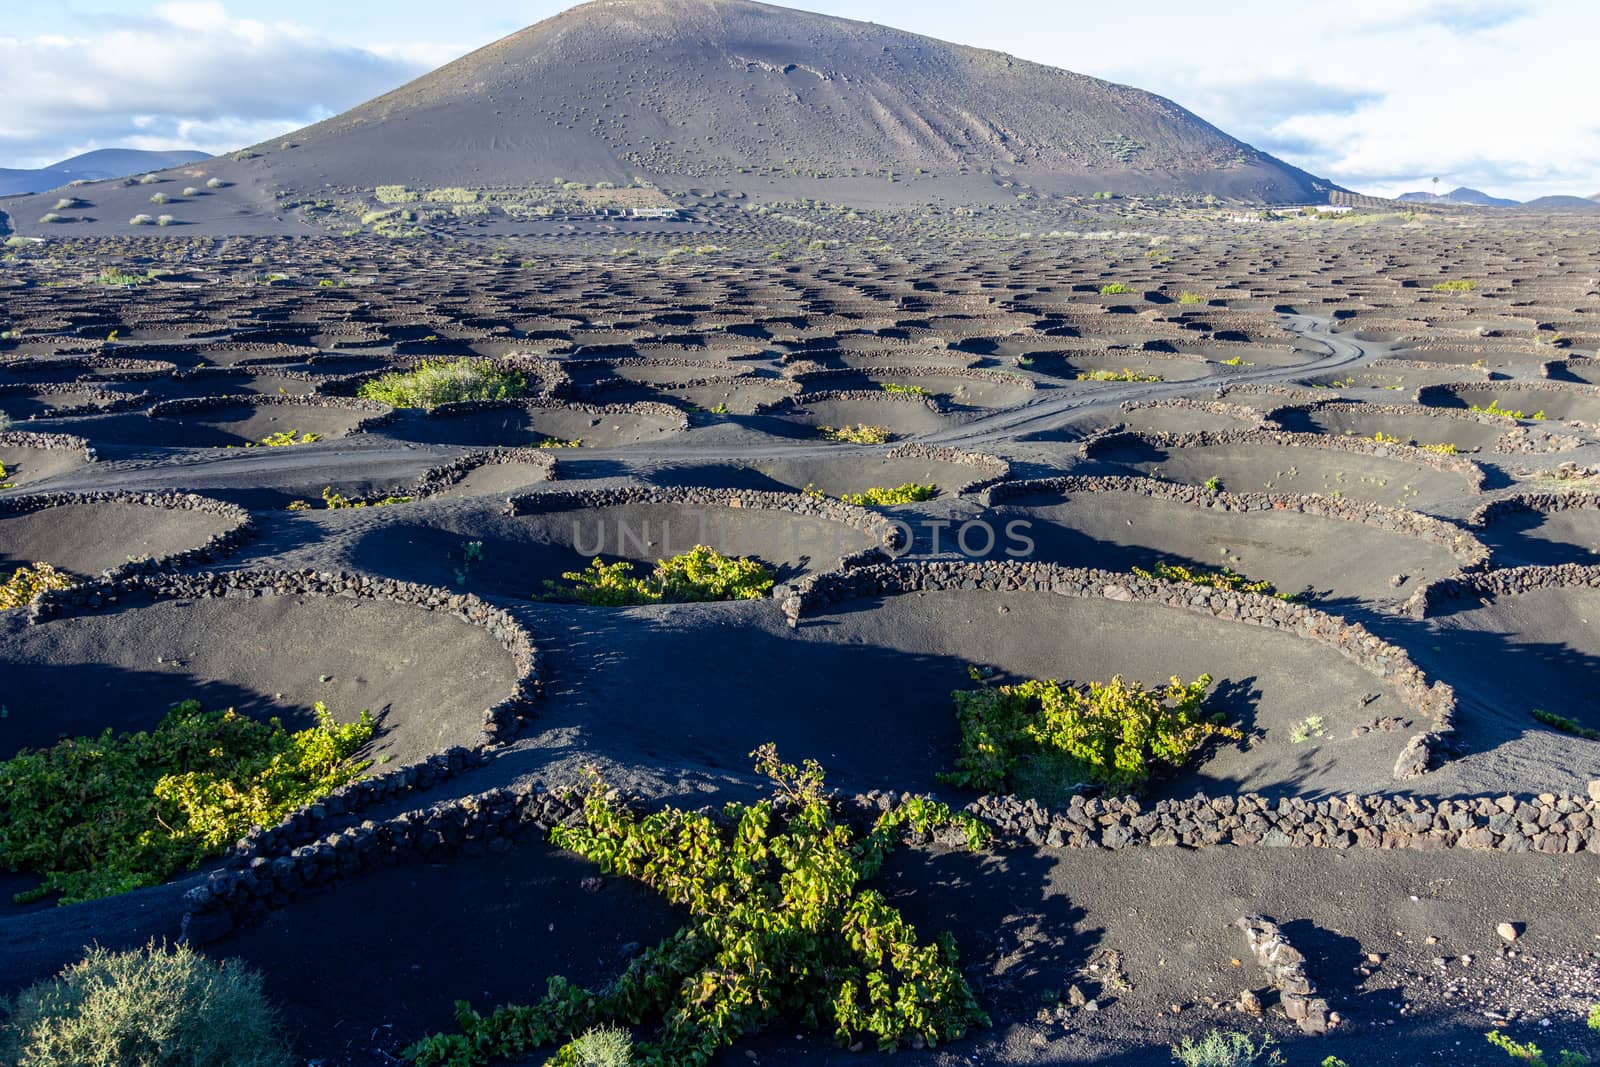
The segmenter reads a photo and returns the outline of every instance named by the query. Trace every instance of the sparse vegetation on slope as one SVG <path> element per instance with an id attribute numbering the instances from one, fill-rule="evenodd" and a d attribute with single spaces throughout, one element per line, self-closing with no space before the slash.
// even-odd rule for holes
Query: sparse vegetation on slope
<path id="1" fill-rule="evenodd" d="M 729 803 L 718 816 L 670 808 L 643 817 L 619 806 L 598 780 L 586 799 L 583 824 L 553 829 L 550 840 L 598 864 L 603 872 L 637 878 L 689 912 L 688 924 L 633 960 L 614 984 L 595 992 L 552 977 L 542 1002 L 500 1007 L 482 1016 L 464 1002 L 456 1004 L 459 1033 L 435 1035 L 408 1048 L 404 1055 L 419 1067 L 475 1067 L 496 1058 L 519 1058 L 540 1047 L 558 1046 L 550 1064 L 581 1064 L 575 1044 L 598 1025 L 644 1027 L 653 1039 L 632 1046 L 632 1062 L 643 1067 L 699 1067 L 743 1036 L 778 1024 L 823 1031 L 843 1046 L 870 1038 L 884 1051 L 913 1040 L 929 1045 L 960 1038 L 969 1030 L 989 1023 L 958 968 L 954 942 L 947 936 L 924 945 L 911 925 L 880 893 L 867 887 L 906 830 L 927 833 L 946 827 L 958 829 L 973 848 L 988 838 L 980 822 L 936 802 L 914 798 L 882 812 L 864 835 L 837 820 L 826 794 L 823 770 L 812 760 L 799 767 L 781 763 L 772 745 L 755 752 L 758 770 L 775 784 L 773 797 L 751 804 Z"/>
<path id="2" fill-rule="evenodd" d="M 17 568 L 4 583 L 0 583 L 0 610 L 26 606 L 39 593 L 51 590 L 66 590 L 74 584 L 72 578 L 45 562 L 35 562 L 32 566 Z"/>
<path id="3" fill-rule="evenodd" d="M 857 424 L 859 425 L 836 428 L 824 426 L 819 428 L 819 435 L 825 440 L 843 443 L 866 445 L 886 444 L 893 436 L 888 427 Z"/>
<path id="4" fill-rule="evenodd" d="M 858 506 L 888 506 L 926 501 L 936 496 L 938 491 L 936 486 L 913 483 L 906 483 L 896 487 L 871 487 L 861 493 L 843 493 L 839 498 L 842 502 Z"/>

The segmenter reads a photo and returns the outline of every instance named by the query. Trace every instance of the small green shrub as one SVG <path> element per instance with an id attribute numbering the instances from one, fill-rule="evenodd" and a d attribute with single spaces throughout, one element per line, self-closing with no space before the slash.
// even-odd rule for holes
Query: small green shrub
<path id="1" fill-rule="evenodd" d="M 1186 1037 L 1171 1047 L 1173 1059 L 1185 1067 L 1249 1067 L 1256 1064 L 1279 1064 L 1283 1061 L 1270 1034 L 1263 1034 L 1259 1041 L 1243 1031 L 1224 1031 L 1215 1029 L 1198 1039 Z"/>
<path id="2" fill-rule="evenodd" d="M 1587 1025 L 1589 1029 L 1600 1034 L 1600 1002 L 1592 1006 L 1587 1017 Z"/>
<path id="3" fill-rule="evenodd" d="M 458 1032 L 427 1037 L 402 1053 L 419 1067 L 476 1067 L 494 1058 L 521 1059 L 539 1046 L 560 1046 L 548 1063 L 570 1067 L 581 1062 L 577 1043 L 595 1026 L 650 1026 L 654 1040 L 632 1046 L 632 1061 L 644 1067 L 701 1067 L 741 1037 L 780 1024 L 828 1032 L 842 1046 L 870 1038 L 885 1052 L 911 1040 L 932 1046 L 989 1023 L 960 972 L 954 943 L 947 935 L 922 945 L 914 927 L 877 891 L 866 887 L 907 829 L 927 834 L 946 826 L 962 831 L 970 848 L 981 846 L 989 834 L 980 822 L 934 801 L 914 797 L 880 814 L 864 835 L 835 818 L 818 764 L 783 765 L 770 743 L 754 753 L 758 770 L 774 782 L 774 797 L 750 804 L 730 803 L 718 815 L 670 808 L 643 816 L 618 806 L 602 782 L 595 782 L 585 803 L 583 824 L 554 828 L 550 841 L 598 864 L 603 872 L 637 878 L 689 913 L 685 927 L 634 959 L 616 981 L 600 991 L 578 988 L 560 977 L 549 979 L 546 996 L 536 1004 L 500 1006 L 485 1016 L 458 1001 Z"/>
<path id="4" fill-rule="evenodd" d="M 212 177 L 207 180 L 205 184 L 207 189 L 216 190 L 225 187 L 228 183 L 217 177 Z"/>
<path id="5" fill-rule="evenodd" d="M 629 1067 L 633 1062 L 633 1040 L 628 1030 L 615 1026 L 598 1026 L 589 1029 L 570 1044 L 572 1058 L 577 1067 Z"/>
<path id="6" fill-rule="evenodd" d="M 879 384 L 882 390 L 893 395 L 907 395 L 925 397 L 930 395 L 927 389 L 920 386 L 888 382 Z"/>
<path id="7" fill-rule="evenodd" d="M 1204 302 L 1204 298 L 1201 294 L 1190 291 L 1183 291 L 1178 298 L 1181 305 L 1197 305 Z"/>
<path id="8" fill-rule="evenodd" d="M 776 582 L 774 573 L 755 559 L 727 557 L 707 546 L 698 545 L 687 552 L 658 562 L 648 578 L 633 577 L 634 564 L 622 561 L 607 565 L 597 557 L 586 571 L 563 573 L 562 578 L 576 585 L 565 590 L 553 581 L 545 583 L 550 596 L 596 606 L 629 606 L 664 602 L 680 603 L 762 599 Z"/>
<path id="9" fill-rule="evenodd" d="M 23 752 L 0 765 L 0 866 L 43 875 L 41 888 L 18 895 L 28 901 L 59 893 L 63 905 L 161 883 L 175 873 L 191 869 L 241 838 L 254 825 L 273 826 L 294 810 L 359 777 L 369 764 L 352 758 L 375 734 L 375 720 L 364 711 L 355 723 L 339 724 L 319 702 L 316 726 L 291 733 L 275 718 L 264 724 L 229 710 L 206 712 L 196 700 L 175 704 L 153 731 L 65 739 L 49 749 Z"/>
<path id="10" fill-rule="evenodd" d="M 301 433 L 293 429 L 273 433 L 266 436 L 257 444 L 251 443 L 247 448 L 260 447 L 279 448 L 314 443 L 323 439 L 321 434 L 310 432 Z"/>
<path id="11" fill-rule="evenodd" d="M 859 424 L 855 426 L 836 428 L 824 426 L 819 428 L 819 436 L 828 441 L 866 445 L 886 444 L 893 436 L 888 427 Z"/>
<path id="12" fill-rule="evenodd" d="M 1435 454 L 1446 456 L 1450 456 L 1458 454 L 1459 450 L 1455 444 L 1446 442 L 1446 443 L 1425 444 L 1419 446 L 1421 450 Z"/>
<path id="13" fill-rule="evenodd" d="M 432 408 L 443 404 L 469 401 L 515 399 L 524 395 L 527 388 L 526 378 L 519 372 L 501 369 L 492 360 L 483 358 L 424 360 L 409 372 L 391 372 L 363 384 L 358 391 L 359 396 L 398 408 Z"/>
<path id="14" fill-rule="evenodd" d="M 1092 782 L 1118 789 L 1141 788 L 1158 767 L 1179 768 L 1213 736 L 1242 741 L 1243 732 L 1221 724 L 1222 715 L 1202 715 L 1201 708 L 1212 680 L 1208 674 L 1185 686 L 1174 676 L 1165 688 L 1151 691 L 1118 675 L 1109 682 L 1075 686 L 1039 680 L 953 692 L 961 739 L 955 770 L 939 776 L 949 784 L 993 793 L 1015 785 L 1014 791 L 1035 793 Z"/>
<path id="15" fill-rule="evenodd" d="M 1213 493 L 1219 493 L 1224 491 L 1223 482 L 1219 476 L 1210 476 L 1204 483 L 1204 488 Z"/>
<path id="16" fill-rule="evenodd" d="M 422 194 L 422 200 L 430 202 L 439 203 L 470 204 L 478 201 L 480 194 L 475 191 L 458 187 L 449 187 L 430 190 Z"/>
<path id="17" fill-rule="evenodd" d="M 1143 383 L 1160 382 L 1164 380 L 1160 375 L 1149 374 L 1138 372 L 1125 368 L 1121 372 L 1103 369 L 1080 372 L 1075 376 L 1076 380 L 1085 381 Z"/>
<path id="18" fill-rule="evenodd" d="M 153 279 L 147 275 L 135 274 L 116 268 L 106 268 L 95 278 L 95 283 L 104 286 L 136 286 L 150 283 Z M 115 340 L 114 335 L 109 340 Z"/>
<path id="19" fill-rule="evenodd" d="M 1435 292 L 1472 292 L 1478 288 L 1478 283 L 1471 279 L 1458 279 L 1437 283 L 1432 287 Z"/>
<path id="20" fill-rule="evenodd" d="M 169 946 L 152 941 L 145 948 L 120 953 L 92 947 L 82 960 L 22 992 L 12 1005 L 8 1024 L 0 1028 L 0 1061 L 25 1067 L 288 1067 L 293 1060 L 277 1013 L 266 999 L 259 974 L 239 961 L 213 962 L 184 944 Z"/>
<path id="21" fill-rule="evenodd" d="M 1511 1059 L 1524 1063 L 1531 1067 L 1587 1067 L 1591 1062 L 1587 1056 L 1566 1050 L 1561 1051 L 1554 1061 L 1547 1060 L 1543 1052 L 1538 1046 L 1531 1043 L 1520 1043 L 1497 1031 L 1493 1031 L 1486 1035 L 1490 1044 L 1505 1051 Z"/>
<path id="22" fill-rule="evenodd" d="M 8 480 L 10 476 L 4 463 L 0 461 L 0 489 L 5 489 L 14 488 L 14 483 Z M 9 428 L 10 420 L 2 415 L 0 415 L 0 433 Z"/>
<path id="23" fill-rule="evenodd" d="M 1151 571 L 1136 566 L 1131 569 L 1133 573 L 1144 579 L 1181 583 L 1236 592 L 1253 593 L 1291 602 L 1297 599 L 1296 595 L 1279 593 L 1269 581 L 1252 581 L 1226 567 L 1218 569 L 1202 568 L 1192 569 L 1184 565 L 1158 561 Z"/>
<path id="24" fill-rule="evenodd" d="M 419 200 L 418 194 L 409 190 L 403 185 L 380 185 L 374 189 L 374 198 L 381 203 L 390 204 L 410 203 Z"/>
<path id="25" fill-rule="evenodd" d="M 390 506 L 414 501 L 414 497 L 389 495 L 380 499 L 371 500 L 351 499 L 325 485 L 321 495 L 325 509 L 332 510 Z M 312 510 L 314 505 L 304 500 L 295 500 L 288 505 L 287 510 L 296 511 Z"/>
<path id="26" fill-rule="evenodd" d="M 535 442 L 534 447 L 541 449 L 559 449 L 578 448 L 582 447 L 582 439 L 562 439 L 554 437 L 546 437 Z"/>
<path id="27" fill-rule="evenodd" d="M 1324 716 L 1312 715 L 1295 724 L 1291 731 L 1291 742 L 1297 744 L 1304 743 L 1324 733 L 1326 726 Z"/>
<path id="28" fill-rule="evenodd" d="M 0 610 L 26 606 L 35 596 L 44 591 L 69 589 L 74 584 L 72 578 L 44 562 L 35 562 L 31 568 L 26 566 L 16 569 L 4 583 L 0 583 Z M 4 468 L 0 465 L 0 478 L 4 477 Z"/>
<path id="29" fill-rule="evenodd" d="M 858 506 L 887 506 L 925 501 L 937 496 L 937 487 L 915 483 L 906 483 L 899 486 L 890 488 L 880 487 L 872 487 L 858 494 L 843 493 L 839 498 L 842 502 Z"/>
<path id="30" fill-rule="evenodd" d="M 1586 727 L 1574 719 L 1540 709 L 1533 709 L 1531 714 L 1534 719 L 1544 725 L 1556 730 L 1589 740 L 1600 740 L 1600 731 Z"/>
<path id="31" fill-rule="evenodd" d="M 149 197 L 149 202 L 159 205 L 167 204 L 171 199 L 166 193 L 158 192 Z"/>
<path id="32" fill-rule="evenodd" d="M 1489 415 L 1514 420 L 1545 421 L 1546 417 L 1545 413 L 1541 410 L 1529 415 L 1520 410 L 1503 407 L 1500 403 L 1498 398 L 1494 398 L 1488 406 L 1471 405 L 1469 409 L 1473 413 Z"/>
<path id="33" fill-rule="evenodd" d="M 1113 282 L 1102 285 L 1099 291 L 1101 295 L 1122 295 L 1130 293 L 1133 291 L 1131 287 L 1121 282 Z"/>

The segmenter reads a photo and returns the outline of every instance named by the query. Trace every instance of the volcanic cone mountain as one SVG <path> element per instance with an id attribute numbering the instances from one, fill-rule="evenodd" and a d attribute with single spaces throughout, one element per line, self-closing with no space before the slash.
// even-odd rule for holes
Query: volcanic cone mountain
<path id="1" fill-rule="evenodd" d="M 421 188 L 549 185 L 554 180 L 625 185 L 642 178 L 672 193 L 702 188 L 742 191 L 757 199 L 805 195 L 835 202 L 881 204 L 1005 200 L 1030 189 L 1041 193 L 1206 193 L 1266 202 L 1324 200 L 1330 185 L 1230 137 L 1172 102 L 1146 92 L 1022 60 L 874 25 L 740 0 L 595 0 L 516 33 L 361 106 L 236 157 L 213 160 L 206 171 L 234 184 L 193 217 L 173 211 L 179 223 L 242 222 L 238 209 L 270 216 L 285 193 L 309 196 L 395 184 Z M 25 226 L 35 205 L 18 206 L 12 216 Z M 136 199 L 115 209 L 150 210 Z"/>

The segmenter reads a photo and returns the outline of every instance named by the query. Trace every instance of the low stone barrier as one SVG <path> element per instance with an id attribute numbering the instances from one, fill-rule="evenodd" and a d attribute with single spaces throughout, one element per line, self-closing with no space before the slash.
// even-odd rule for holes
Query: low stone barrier
<path id="1" fill-rule="evenodd" d="M 1510 514 L 1522 513 L 1551 514 L 1574 510 L 1600 510 L 1600 493 L 1575 491 L 1571 492 L 1527 493 L 1501 497 L 1480 506 L 1472 512 L 1468 519 L 1470 525 L 1481 529 Z"/>
<path id="2" fill-rule="evenodd" d="M 1452 601 L 1492 599 L 1499 596 L 1514 595 L 1545 589 L 1587 588 L 1600 589 L 1600 565 L 1560 564 L 1551 566 L 1528 566 L 1487 571 L 1483 573 L 1443 579 L 1428 583 L 1416 592 L 1407 603 L 1408 612 L 1415 618 L 1428 617 Z"/>
<path id="3" fill-rule="evenodd" d="M 885 453 L 885 458 L 891 460 L 903 459 L 946 463 L 977 468 L 981 477 L 946 490 L 953 495 L 963 495 L 979 492 L 1009 477 L 1011 468 L 1007 461 L 992 455 L 912 441 L 897 445 Z"/>
<path id="4" fill-rule="evenodd" d="M 1364 438 L 1302 433 L 1264 429 L 1174 433 L 1116 431 L 1093 435 L 1082 444 L 1080 454 L 1085 458 L 1095 458 L 1114 448 L 1131 444 L 1142 444 L 1169 449 L 1235 445 L 1274 445 L 1284 447 L 1368 455 L 1380 458 L 1398 458 L 1443 472 L 1463 475 L 1473 492 L 1481 492 L 1487 480 L 1486 471 L 1475 462 L 1452 456 L 1444 456 L 1407 445 L 1381 443 Z"/>
<path id="5" fill-rule="evenodd" d="M 1120 406 L 1120 410 L 1126 413 L 1142 410 L 1162 409 L 1205 412 L 1235 419 L 1245 423 L 1251 428 L 1267 428 L 1267 415 L 1260 410 L 1246 405 L 1231 404 L 1224 401 L 1210 401 L 1179 397 L 1139 401 L 1127 401 Z"/>
<path id="6" fill-rule="evenodd" d="M 95 462 L 98 455 L 87 439 L 76 435 L 44 433 L 30 431 L 0 430 L 0 446 L 50 451 L 72 451 L 79 452 L 87 462 Z"/>
<path id="7" fill-rule="evenodd" d="M 0 498 L 0 517 L 28 514 L 60 506 L 107 503 L 199 512 L 232 520 L 235 524 L 231 529 L 211 536 L 201 545 L 162 557 L 150 557 L 134 560 L 101 573 L 103 578 L 117 578 L 168 571 L 200 563 L 210 563 L 234 550 L 255 535 L 257 526 L 252 514 L 244 507 L 196 494 L 171 491 L 147 492 L 92 491 L 77 493 L 46 493 Z"/>
<path id="8" fill-rule="evenodd" d="M 1234 513 L 1284 511 L 1362 524 L 1433 544 L 1451 553 L 1463 574 L 1486 568 L 1491 556 L 1489 549 L 1469 532 L 1450 522 L 1409 510 L 1349 499 L 1310 495 L 1257 492 L 1234 493 L 1148 478 L 1117 476 L 1062 476 L 1002 482 L 989 488 L 979 499 L 986 506 L 1033 493 L 1046 492 L 1076 493 L 1121 492 L 1171 500 L 1199 508 Z"/>
<path id="9" fill-rule="evenodd" d="M 243 394 L 184 398 L 162 401 L 148 408 L 145 413 L 150 418 L 165 418 L 235 407 L 293 407 L 361 412 L 369 414 L 346 432 L 345 436 L 354 436 L 380 428 L 397 419 L 398 412 L 387 405 L 368 400 L 312 394 L 304 395 L 255 395 Z"/>
<path id="10" fill-rule="evenodd" d="M 429 418 L 451 418 L 493 411 L 520 409 L 529 411 L 550 410 L 570 410 L 598 416 L 631 415 L 666 419 L 678 433 L 690 427 L 688 417 L 680 408 L 654 401 L 641 401 L 612 405 L 598 405 L 547 398 L 469 401 L 440 405 L 424 413 Z"/>
<path id="11" fill-rule="evenodd" d="M 88 402 L 63 406 L 55 409 L 30 415 L 21 420 L 25 422 L 42 421 L 47 419 L 99 414 L 108 414 L 140 408 L 150 402 L 150 393 L 131 393 L 100 388 L 88 384 L 68 383 L 13 384 L 0 384 L 0 396 L 41 396 L 90 394 L 104 399 L 104 403 Z"/>
<path id="12" fill-rule="evenodd" d="M 1394 777 L 1403 780 L 1423 775 L 1446 755 L 1454 729 L 1457 704 L 1453 688 L 1442 682 L 1430 682 L 1405 652 L 1362 627 L 1309 606 L 1262 595 L 1143 578 L 1139 576 L 1033 562 L 879 563 L 804 577 L 793 584 L 781 606 L 792 628 L 806 616 L 840 603 L 867 597 L 952 590 L 1043 593 L 1167 606 L 1225 620 L 1289 632 L 1327 646 L 1392 687 L 1409 709 L 1432 725 L 1413 737 L 1395 764 Z"/>

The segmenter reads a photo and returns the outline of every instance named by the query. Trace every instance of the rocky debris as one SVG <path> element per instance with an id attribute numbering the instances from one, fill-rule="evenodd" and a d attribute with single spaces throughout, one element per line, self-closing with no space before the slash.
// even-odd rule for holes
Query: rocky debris
<path id="1" fill-rule="evenodd" d="M 1314 985 L 1306 973 L 1304 955 L 1290 944 L 1278 925 L 1263 916 L 1244 916 L 1234 924 L 1244 931 L 1251 952 L 1259 966 L 1266 971 L 1273 987 L 1279 991 L 1281 1007 L 1306 1035 L 1318 1035 L 1326 1033 L 1330 1025 L 1330 1011 L 1326 1000 L 1318 996 Z"/>
<path id="2" fill-rule="evenodd" d="M 92 383 L 75 382 L 71 383 L 34 383 L 0 384 L 0 396 L 74 396 L 85 395 L 94 398 L 86 402 L 56 406 L 46 411 L 29 415 L 23 421 L 31 422 L 73 416 L 107 414 L 136 409 L 150 403 L 149 393 L 131 393 L 107 389 Z"/>
<path id="3" fill-rule="evenodd" d="M 74 435 L 47 433 L 13 430 L 0 430 L 0 446 L 48 451 L 75 451 L 81 453 L 86 461 L 93 462 L 97 460 L 97 454 L 87 439 Z"/>
<path id="4" fill-rule="evenodd" d="M 1412 596 L 1406 607 L 1413 617 L 1420 618 L 1432 614 L 1439 605 L 1455 600 L 1482 600 L 1546 589 L 1579 588 L 1600 588 L 1600 565 L 1564 564 L 1545 566 L 1528 566 L 1495 570 L 1480 574 L 1443 579 L 1429 583 Z"/>
<path id="5" fill-rule="evenodd" d="M 1502 922 L 1496 925 L 1496 933 L 1502 940 L 1509 944 L 1514 943 L 1522 936 L 1523 928 L 1521 924 L 1509 922 Z"/>
<path id="6" fill-rule="evenodd" d="M 909 459 L 940 462 L 979 468 L 984 477 L 947 489 L 953 496 L 979 492 L 1009 477 L 1011 466 L 1006 460 L 985 453 L 971 452 L 952 447 L 932 445 L 920 442 L 906 442 L 891 449 L 884 455 L 888 460 Z"/>

